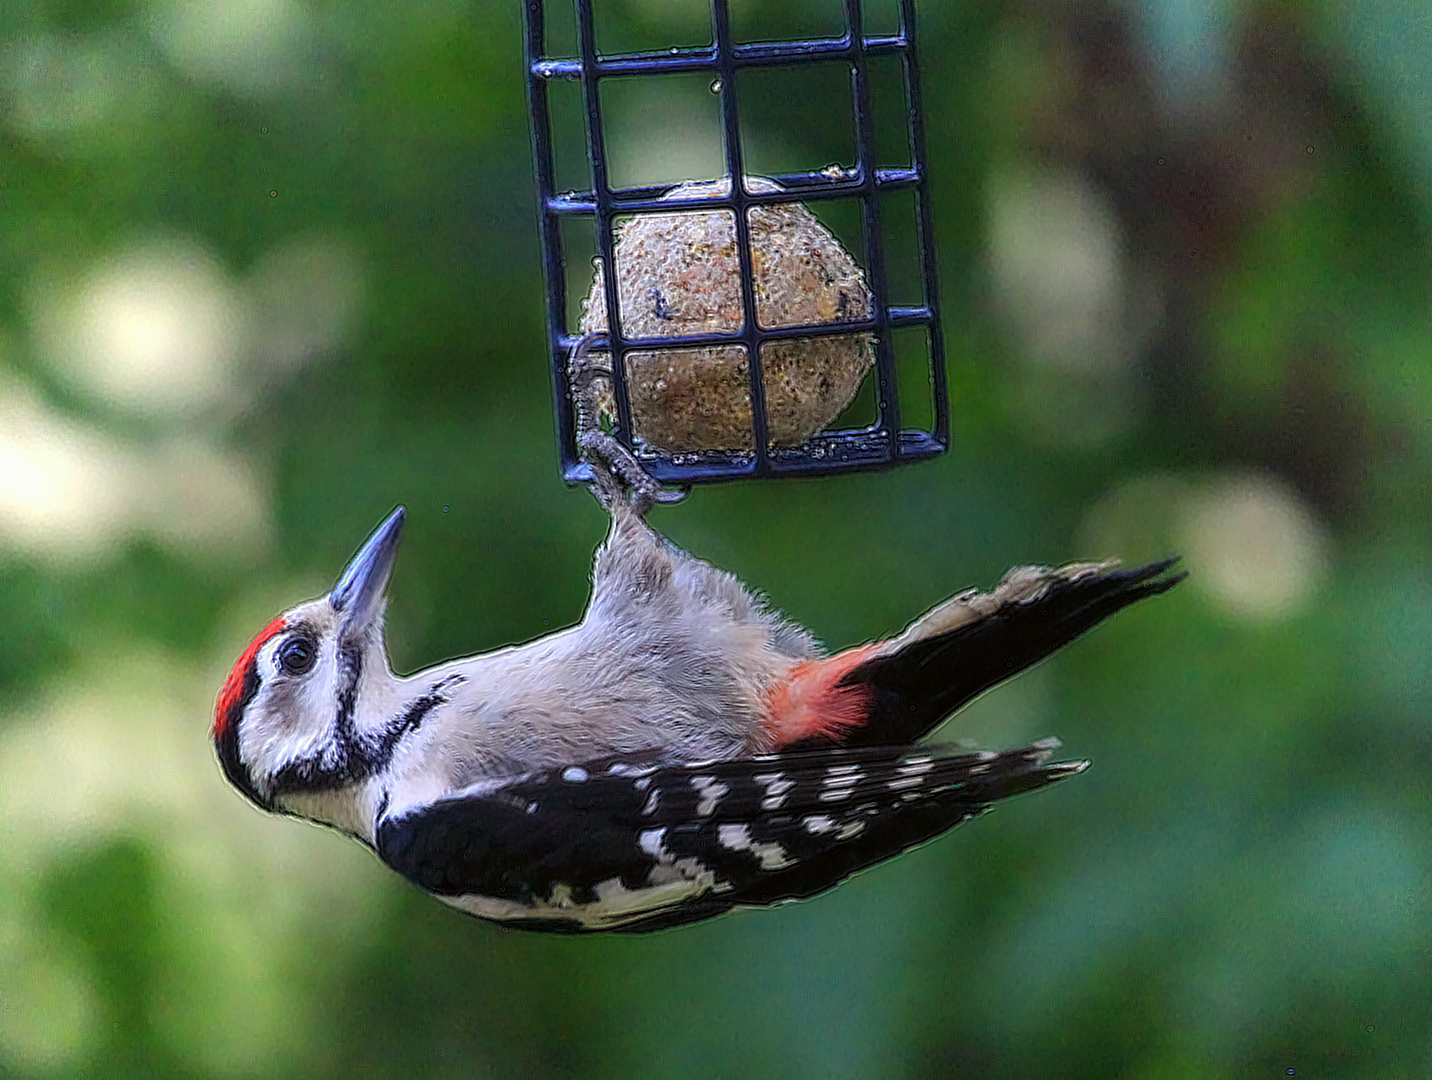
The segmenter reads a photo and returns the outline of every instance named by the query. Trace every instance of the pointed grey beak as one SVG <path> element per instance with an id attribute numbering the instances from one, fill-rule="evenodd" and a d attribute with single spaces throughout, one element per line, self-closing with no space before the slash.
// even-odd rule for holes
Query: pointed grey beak
<path id="1" fill-rule="evenodd" d="M 384 592 L 394 563 L 405 510 L 400 505 L 374 531 L 350 562 L 328 597 L 334 610 L 344 614 L 343 622 L 348 630 L 367 628 L 382 608 Z"/>

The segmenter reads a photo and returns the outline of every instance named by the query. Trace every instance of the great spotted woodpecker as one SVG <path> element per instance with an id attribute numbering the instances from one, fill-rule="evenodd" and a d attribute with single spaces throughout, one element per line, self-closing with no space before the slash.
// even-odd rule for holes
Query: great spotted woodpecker
<path id="1" fill-rule="evenodd" d="M 693 922 L 739 907 L 808 897 L 981 813 L 999 800 L 1079 773 L 1088 762 L 1049 763 L 1054 739 L 999 753 L 914 744 L 974 697 L 1045 657 L 1118 610 L 1177 583 L 1171 560 L 1128 571 L 1100 563 L 1012 569 L 991 594 L 967 590 L 935 608 L 896 637 L 826 656 L 808 633 L 770 610 L 735 578 L 679 550 L 645 524 L 651 491 L 626 494 L 608 469 L 598 468 L 598 494 L 613 516 L 610 535 L 596 557 L 590 606 L 580 624 L 530 643 L 443 664 L 404 678 L 392 673 L 383 640 L 385 594 L 405 513 L 397 508 L 365 542 L 328 596 L 296 606 L 265 625 L 240 656 L 219 693 L 212 735 L 225 776 L 258 807 L 335 826 L 372 848 L 385 863 L 449 905 L 504 924 L 553 931 L 650 930 Z"/>

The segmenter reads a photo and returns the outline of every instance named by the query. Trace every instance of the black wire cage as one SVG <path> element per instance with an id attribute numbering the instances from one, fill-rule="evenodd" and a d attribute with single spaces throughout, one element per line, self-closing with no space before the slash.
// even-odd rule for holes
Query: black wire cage
<path id="1" fill-rule="evenodd" d="M 879 34 L 867 33 L 864 0 L 842 0 L 845 32 L 832 36 L 744 42 L 735 39 L 727 0 L 710 0 L 711 38 L 707 45 L 599 53 L 595 0 L 525 0 L 527 73 L 546 287 L 547 327 L 563 477 L 569 482 L 585 482 L 591 473 L 579 456 L 569 357 L 580 336 L 571 330 L 567 272 L 572 222 L 591 221 L 598 266 L 616 267 L 620 223 L 643 213 L 724 209 L 734 221 L 743 319 L 735 332 L 704 332 L 662 337 L 625 336 L 612 274 L 605 292 L 614 434 L 658 481 L 679 485 L 739 478 L 821 474 L 883 468 L 936 456 L 949 448 L 948 408 L 912 0 L 898 0 L 898 24 Z M 835 200 L 858 206 L 857 234 L 871 303 L 856 317 L 796 325 L 762 326 L 757 316 L 750 208 L 800 202 L 818 211 Z M 673 192 L 677 184 L 613 187 L 602 90 L 611 81 L 643 76 L 674 77 L 709 76 L 718 104 L 726 178 L 742 178 L 688 198 Z M 627 359 L 632 352 L 733 344 L 743 346 L 749 383 L 750 450 L 670 453 L 643 444 L 634 432 Z M 817 65 L 847 69 L 855 161 L 769 175 L 770 182 L 755 182 L 747 175 L 738 87 L 751 69 L 782 68 L 798 80 Z M 874 335 L 873 414 L 865 423 L 822 430 L 794 446 L 772 446 L 762 356 L 768 342 L 857 333 Z M 562 81 L 579 86 L 586 153 L 586 189 L 558 192 L 551 92 Z M 912 303 L 892 304 L 884 206 L 892 192 L 914 197 L 902 240 L 914 261 Z M 898 115 L 872 84 L 871 66 L 882 60 L 900 72 L 889 96 L 904 95 L 897 104 L 904 137 L 894 142 L 875 120 Z M 575 56 L 550 55 L 553 22 L 575 15 Z M 924 427 L 902 426 L 902 374 L 907 399 L 920 392 Z M 897 359 L 895 341 L 902 333 L 922 345 L 916 360 Z"/>

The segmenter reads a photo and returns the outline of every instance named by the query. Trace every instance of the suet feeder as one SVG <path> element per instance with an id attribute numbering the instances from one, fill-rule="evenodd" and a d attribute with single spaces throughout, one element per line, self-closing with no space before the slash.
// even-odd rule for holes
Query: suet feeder
<path id="1" fill-rule="evenodd" d="M 586 333 L 603 332 L 601 410 L 605 425 L 656 481 L 678 485 L 738 478 L 820 474 L 880 468 L 936 456 L 948 447 L 948 413 L 915 37 L 914 0 L 899 0 L 898 25 L 881 34 L 867 33 L 863 0 L 843 0 L 844 32 L 836 36 L 745 42 L 734 36 L 727 0 L 711 0 L 710 43 L 631 52 L 599 52 L 593 0 L 525 0 L 527 69 L 545 275 L 547 327 L 563 476 L 580 483 L 591 475 L 578 450 L 571 355 Z M 690 76 L 708 76 L 719 105 L 725 175 L 656 185 L 620 186 L 611 182 L 609 135 L 604 126 L 603 87 L 613 80 Z M 781 68 L 794 81 L 834 65 L 847 69 L 854 159 L 764 177 L 748 169 L 739 96 L 754 69 Z M 558 192 L 551 90 L 561 80 L 580 87 L 588 188 Z M 915 265 L 901 270 L 920 292 L 892 303 L 886 204 L 899 192 L 914 203 L 902 240 Z M 593 228 L 594 269 L 579 314 L 569 302 L 570 223 L 584 220 Z M 854 256 L 822 221 L 822 211 L 842 203 L 858 207 Z M 552 55 L 548 16 L 575 14 L 575 55 Z M 841 414 L 864 380 L 874 380 L 872 415 L 851 425 Z M 925 427 L 902 424 L 902 389 L 907 403 L 918 393 Z M 905 131 L 893 142 L 875 121 L 898 113 Z M 893 62 L 899 81 L 874 85 L 872 66 Z M 919 341 L 910 356 L 898 354 L 897 339 Z"/>

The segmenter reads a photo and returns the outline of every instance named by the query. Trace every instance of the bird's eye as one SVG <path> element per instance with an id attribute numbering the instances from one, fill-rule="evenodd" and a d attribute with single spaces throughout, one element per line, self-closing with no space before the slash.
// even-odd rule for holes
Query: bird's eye
<path id="1" fill-rule="evenodd" d="M 309 637 L 297 636 L 289 639 L 280 646 L 277 653 L 277 660 L 280 670 L 287 675 L 302 675 L 311 670 L 317 658 L 317 644 Z"/>

